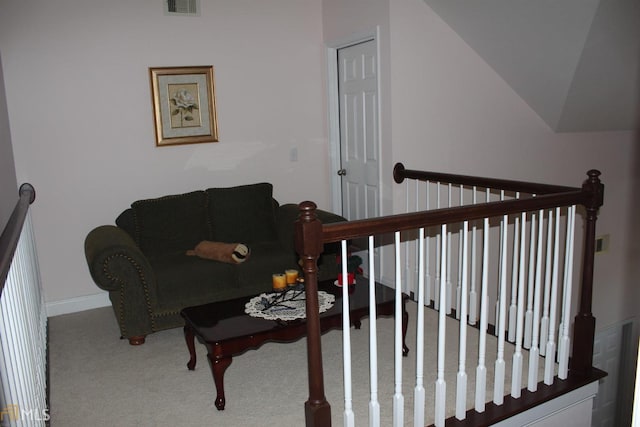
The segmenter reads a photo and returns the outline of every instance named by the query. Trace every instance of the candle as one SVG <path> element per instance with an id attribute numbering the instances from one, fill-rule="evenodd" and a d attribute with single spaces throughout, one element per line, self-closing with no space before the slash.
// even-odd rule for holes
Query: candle
<path id="1" fill-rule="evenodd" d="M 283 291 L 286 287 L 287 286 L 285 274 L 281 273 L 277 273 L 272 275 L 272 280 L 273 290 L 276 291 Z"/>
<path id="2" fill-rule="evenodd" d="M 291 286 L 295 286 L 297 283 L 297 279 L 299 274 L 298 270 L 294 269 L 287 269 L 286 271 L 285 269 L 286 281 L 287 285 Z"/>

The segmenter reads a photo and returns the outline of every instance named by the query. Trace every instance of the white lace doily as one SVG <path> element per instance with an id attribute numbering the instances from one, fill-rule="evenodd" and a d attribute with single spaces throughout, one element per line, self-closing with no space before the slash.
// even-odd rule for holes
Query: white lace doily
<path id="1" fill-rule="evenodd" d="M 282 293 L 264 293 L 253 298 L 245 305 L 245 312 L 251 316 L 264 318 L 270 320 L 294 320 L 306 317 L 305 298 L 305 292 L 298 290 L 289 290 Z M 334 295 L 329 294 L 323 291 L 318 291 L 319 312 L 321 313 L 326 311 L 333 306 L 335 299 Z"/>

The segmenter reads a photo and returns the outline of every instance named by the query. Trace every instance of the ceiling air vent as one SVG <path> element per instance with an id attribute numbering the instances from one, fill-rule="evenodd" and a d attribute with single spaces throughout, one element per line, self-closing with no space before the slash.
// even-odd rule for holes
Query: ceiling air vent
<path id="1" fill-rule="evenodd" d="M 199 16 L 200 14 L 199 0 L 164 0 L 165 14 L 168 15 L 195 16 Z"/>

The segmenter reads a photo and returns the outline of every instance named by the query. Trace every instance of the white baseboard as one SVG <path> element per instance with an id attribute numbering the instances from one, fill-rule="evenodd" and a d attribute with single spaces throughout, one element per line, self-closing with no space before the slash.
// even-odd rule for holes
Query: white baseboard
<path id="1" fill-rule="evenodd" d="M 111 305 L 107 292 L 97 294 L 73 298 L 59 301 L 47 302 L 46 305 L 47 317 L 55 316 L 83 311 L 91 309 L 103 307 Z"/>
<path id="2" fill-rule="evenodd" d="M 492 425 L 496 427 L 518 427 L 522 426 L 541 427 L 561 426 L 570 427 L 582 427 L 591 425 L 591 412 L 593 399 L 598 391 L 598 381 L 595 381 L 568 393 L 534 407 L 526 411 Z"/>
<path id="3" fill-rule="evenodd" d="M 633 387 L 632 380 L 635 376 L 636 354 L 636 347 L 638 340 L 638 328 L 640 324 L 640 318 L 636 317 L 619 322 L 596 332 L 594 343 L 593 365 L 607 372 L 608 376 L 601 380 L 598 394 L 594 402 L 594 409 L 592 427 L 598 427 L 617 425 L 630 425 L 632 406 Z M 625 336 L 628 332 L 632 336 Z"/>

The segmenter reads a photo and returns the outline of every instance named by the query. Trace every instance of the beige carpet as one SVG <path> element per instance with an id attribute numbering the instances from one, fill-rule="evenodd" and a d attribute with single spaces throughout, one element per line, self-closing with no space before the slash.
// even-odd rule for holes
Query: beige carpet
<path id="1" fill-rule="evenodd" d="M 187 371 L 188 355 L 181 328 L 164 331 L 148 336 L 145 345 L 135 347 L 118 338 L 118 330 L 112 310 L 108 307 L 50 318 L 50 386 L 52 427 L 153 426 L 199 426 L 212 425 L 224 427 L 277 425 L 282 426 L 304 426 L 304 402 L 308 397 L 305 339 L 289 344 L 270 343 L 235 358 L 225 374 L 227 407 L 223 412 L 214 408 L 215 388 L 203 345 L 197 345 L 198 362 L 195 371 Z M 323 350 L 326 395 L 332 406 L 333 426 L 342 425 L 343 398 L 342 375 L 342 332 L 337 330 L 323 335 Z M 368 355 L 358 356 L 368 348 L 368 322 L 364 319 L 361 330 L 351 329 L 353 343 L 354 409 L 356 425 L 366 425 L 368 421 L 369 378 Z M 391 425 L 391 411 L 393 392 L 393 318 L 379 319 L 379 398 L 381 406 L 381 425 Z M 405 425 L 412 425 L 412 410 L 415 367 L 415 303 L 408 303 L 410 322 L 407 340 L 410 351 L 409 357 L 403 358 L 404 368 L 403 390 L 405 402 Z M 447 363 L 447 414 L 453 415 L 453 400 L 457 367 L 457 322 L 448 319 L 448 353 L 453 357 Z M 425 338 L 425 360 L 435 360 L 435 329 L 437 314 L 427 309 L 426 331 L 431 331 Z M 475 368 L 477 361 L 477 332 L 470 327 L 467 369 L 469 377 L 469 390 L 474 390 Z M 487 395 L 490 400 L 493 395 L 493 372 L 494 356 L 487 354 Z M 425 388 L 431 396 L 436 375 L 435 366 L 427 363 L 425 369 Z M 509 344 L 506 357 L 507 367 L 506 393 L 510 393 L 511 349 Z M 433 396 L 427 399 L 426 424 L 433 423 Z M 487 348 L 495 352 L 495 338 L 489 338 Z M 529 358 L 525 355 L 525 369 Z M 468 407 L 472 406 L 472 395 Z"/>

